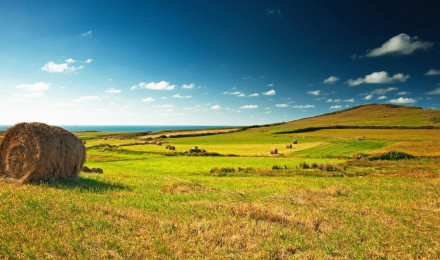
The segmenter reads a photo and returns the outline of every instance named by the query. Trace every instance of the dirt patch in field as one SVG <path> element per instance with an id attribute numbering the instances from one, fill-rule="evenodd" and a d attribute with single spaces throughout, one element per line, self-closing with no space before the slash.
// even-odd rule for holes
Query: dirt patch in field
<path id="1" fill-rule="evenodd" d="M 162 193 L 170 194 L 174 195 L 183 194 L 189 194 L 202 193 L 210 191 L 213 191 L 214 189 L 209 187 L 205 187 L 198 183 L 192 182 L 174 182 L 176 183 L 162 185 L 160 189 Z"/>

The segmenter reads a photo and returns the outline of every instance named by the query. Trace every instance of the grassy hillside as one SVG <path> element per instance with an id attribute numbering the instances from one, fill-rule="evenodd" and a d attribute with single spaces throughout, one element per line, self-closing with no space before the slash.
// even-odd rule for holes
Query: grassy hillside
<path id="1" fill-rule="evenodd" d="M 217 135 L 164 138 L 156 135 L 86 132 L 77 133 L 88 143 L 86 166 L 103 168 L 104 174 L 81 173 L 78 179 L 47 183 L 34 183 L 21 185 L 8 181 L 0 181 L 0 258 L 63 259 L 69 258 L 164 259 L 255 259 L 331 259 L 377 259 L 440 258 L 439 228 L 440 216 L 440 129 L 326 129 L 303 133 L 275 134 L 280 131 L 338 124 L 357 126 L 438 126 L 431 119 L 439 114 L 439 110 L 427 110 L 397 106 L 370 105 L 312 118 Z M 348 157 L 358 152 L 375 154 L 395 150 L 408 152 L 419 157 L 410 160 L 396 161 L 353 160 Z M 195 145 L 217 155 L 213 156 L 195 156 L 182 153 Z M 309 164 L 330 164 L 338 169 L 332 171 L 299 168 L 302 162 Z M 271 156 L 268 151 L 275 148 L 284 155 Z M 165 150 L 166 144 L 175 145 L 176 151 Z M 297 140 L 292 149 L 286 148 L 293 140 Z M 156 145 L 160 140 L 164 145 Z"/>

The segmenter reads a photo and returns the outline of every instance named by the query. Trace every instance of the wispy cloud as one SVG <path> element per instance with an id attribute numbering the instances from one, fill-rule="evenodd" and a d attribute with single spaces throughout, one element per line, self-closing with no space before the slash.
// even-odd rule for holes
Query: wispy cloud
<path id="1" fill-rule="evenodd" d="M 244 76 L 246 77 L 242 77 L 242 80 L 249 80 L 253 78 L 249 76 Z"/>
<path id="2" fill-rule="evenodd" d="M 191 84 L 183 84 L 182 87 L 184 89 L 192 89 L 196 86 L 195 85 L 194 83 L 189 83 Z"/>
<path id="3" fill-rule="evenodd" d="M 151 97 L 146 97 L 148 98 L 142 99 L 142 103 L 143 102 L 149 103 L 155 101 L 155 99 Z"/>
<path id="4" fill-rule="evenodd" d="M 74 100 L 74 102 L 79 102 L 92 101 L 96 101 L 101 100 L 101 97 L 97 96 L 82 96 Z"/>
<path id="5" fill-rule="evenodd" d="M 383 100 L 387 98 L 387 96 L 383 95 L 376 98 L 379 100 Z"/>
<path id="6" fill-rule="evenodd" d="M 333 105 L 329 108 L 332 109 L 338 109 L 342 108 L 342 105 Z"/>
<path id="7" fill-rule="evenodd" d="M 320 95 L 321 91 L 319 90 L 315 90 L 313 91 L 307 91 L 307 94 L 316 96 Z"/>
<path id="8" fill-rule="evenodd" d="M 373 96 L 374 95 L 368 95 L 364 97 L 364 100 L 371 100 Z"/>
<path id="9" fill-rule="evenodd" d="M 346 82 L 349 86 L 356 86 L 362 84 L 387 84 L 397 82 L 404 82 L 409 79 L 410 75 L 405 75 L 401 73 L 398 73 L 390 77 L 386 71 L 383 71 L 379 72 L 374 72 L 362 78 L 354 79 L 356 80 L 350 79 Z"/>
<path id="10" fill-rule="evenodd" d="M 22 84 L 15 86 L 15 88 L 20 89 L 22 89 L 31 92 L 44 92 L 50 89 L 51 83 L 39 82 L 36 83 L 30 84 Z"/>
<path id="11" fill-rule="evenodd" d="M 174 98 L 187 99 L 191 98 L 191 95 L 189 95 L 183 96 L 178 93 L 172 96 Z"/>
<path id="12" fill-rule="evenodd" d="M 122 92 L 123 91 L 113 88 L 109 88 L 111 89 L 108 89 L 104 92 L 111 94 L 118 94 Z"/>
<path id="13" fill-rule="evenodd" d="M 371 92 L 370 93 L 370 94 L 375 95 L 381 95 L 385 94 L 389 92 L 398 90 L 398 88 L 396 87 L 390 87 L 388 88 L 382 88 L 376 89 Z"/>
<path id="14" fill-rule="evenodd" d="M 173 90 L 175 87 L 175 85 L 170 85 L 170 83 L 165 81 L 162 81 L 158 82 L 151 82 L 149 83 L 141 82 L 137 85 L 135 85 L 130 88 L 131 90 L 140 89 L 160 90 Z"/>
<path id="15" fill-rule="evenodd" d="M 56 64 L 55 62 L 51 61 L 47 62 L 41 69 L 41 70 L 46 71 L 52 73 L 56 73 L 73 72 L 78 70 L 83 69 L 83 66 L 74 67 L 69 65 L 76 61 L 72 60 L 74 59 L 69 59 L 64 63 Z"/>
<path id="16" fill-rule="evenodd" d="M 259 93 L 252 93 L 254 94 L 250 94 L 249 97 L 258 97 L 259 95 Z"/>
<path id="17" fill-rule="evenodd" d="M 370 51 L 364 56 L 369 57 L 375 57 L 392 54 L 397 55 L 407 55 L 411 54 L 415 51 L 420 49 L 422 50 L 426 50 L 433 47 L 433 43 L 426 41 L 420 41 L 417 36 L 412 37 L 402 32 L 401 34 L 394 36 L 384 43 L 381 46 Z"/>
<path id="18" fill-rule="evenodd" d="M 428 95 L 440 95 L 440 87 L 438 88 L 437 88 L 426 93 Z"/>
<path id="19" fill-rule="evenodd" d="M 440 70 L 431 69 L 429 70 L 425 73 L 425 75 L 430 76 L 435 76 L 440 75 Z"/>
<path id="20" fill-rule="evenodd" d="M 326 102 L 329 103 L 339 103 L 343 101 L 340 99 L 327 99 Z"/>
<path id="21" fill-rule="evenodd" d="M 238 108 L 242 109 L 254 109 L 258 108 L 258 105 L 245 105 Z"/>
<path id="22" fill-rule="evenodd" d="M 281 9 L 277 8 L 267 8 L 266 10 L 266 14 L 269 15 L 278 15 L 280 18 L 282 14 Z"/>
<path id="23" fill-rule="evenodd" d="M 399 104 L 409 104 L 418 102 L 415 99 L 411 98 L 410 98 L 398 97 L 400 98 L 394 99 L 389 100 L 389 102 Z"/>
<path id="24" fill-rule="evenodd" d="M 92 31 L 90 30 L 88 31 L 83 33 L 80 35 L 86 38 L 91 38 L 92 36 Z"/>
<path id="25" fill-rule="evenodd" d="M 335 76 L 330 76 L 330 77 L 324 80 L 323 83 L 326 84 L 333 84 L 337 82 L 338 80 L 339 82 L 339 78 Z"/>
<path id="26" fill-rule="evenodd" d="M 287 104 L 276 104 L 275 106 L 279 108 L 286 108 L 290 106 Z"/>
<path id="27" fill-rule="evenodd" d="M 301 109 L 309 108 L 313 108 L 316 106 L 314 105 L 308 104 L 306 105 L 296 105 L 292 106 L 292 108 Z"/>
<path id="28" fill-rule="evenodd" d="M 94 60 L 91 58 L 90 58 L 85 61 L 85 62 L 89 64 Z"/>
<path id="29" fill-rule="evenodd" d="M 276 91 L 273 89 L 266 92 L 261 93 L 266 96 L 272 96 L 276 94 Z"/>
<path id="30" fill-rule="evenodd" d="M 220 110 L 221 108 L 221 106 L 219 105 L 214 105 L 210 108 L 213 110 Z"/>
<path id="31" fill-rule="evenodd" d="M 344 102 L 353 103 L 355 101 L 354 98 L 349 98 L 351 99 L 345 99 Z"/>
<path id="32" fill-rule="evenodd" d="M 273 87 L 275 85 L 272 83 L 266 85 L 269 87 Z"/>
<path id="33" fill-rule="evenodd" d="M 400 95 L 406 95 L 410 94 L 410 92 L 402 91 L 399 92 L 395 94 L 398 95 L 402 96 Z"/>

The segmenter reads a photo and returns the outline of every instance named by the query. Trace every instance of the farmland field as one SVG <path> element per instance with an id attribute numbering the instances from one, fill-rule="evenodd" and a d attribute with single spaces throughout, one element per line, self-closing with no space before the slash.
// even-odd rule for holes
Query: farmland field
<path id="1" fill-rule="evenodd" d="M 427 110 L 397 106 L 371 105 L 332 114 L 275 125 L 245 129 L 236 132 L 197 136 L 162 138 L 157 135 L 87 132 L 77 134 L 86 141 L 87 153 L 86 166 L 103 168 L 104 174 L 81 173 L 78 179 L 49 183 L 18 184 L 11 181 L 0 181 L 0 256 L 8 258 L 101 258 L 134 259 L 243 258 L 286 259 L 295 258 L 397 258 L 440 258 L 440 139 L 440 130 L 430 118 L 439 114 L 439 110 Z M 284 134 L 279 132 L 330 125 L 432 127 L 423 129 L 330 129 Z M 379 160 L 375 161 L 351 159 L 353 154 L 360 153 L 375 155 L 390 151 L 399 151 L 415 155 L 416 159 L 396 161 Z M 337 170 L 329 171 L 299 167 L 303 162 L 307 164 L 331 164 Z M 207 150 L 207 155 L 183 154 L 194 146 Z M 165 145 L 175 145 L 176 151 L 166 150 Z M 269 151 L 276 148 L 280 154 L 272 156 Z M 368 114 L 360 121 L 358 114 Z M 299 142 L 286 149 L 294 140 Z"/>

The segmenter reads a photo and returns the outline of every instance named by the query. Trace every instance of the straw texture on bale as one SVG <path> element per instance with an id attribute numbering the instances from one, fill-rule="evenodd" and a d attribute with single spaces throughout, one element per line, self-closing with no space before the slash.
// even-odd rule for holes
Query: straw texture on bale
<path id="1" fill-rule="evenodd" d="M 0 146 L 0 176 L 17 179 L 19 182 L 40 181 L 52 181 L 60 179 L 72 178 L 76 177 L 82 168 L 85 160 L 85 147 L 81 139 L 65 129 L 40 123 L 20 123 L 8 129 Z"/>

